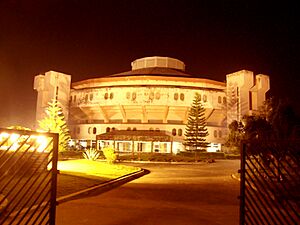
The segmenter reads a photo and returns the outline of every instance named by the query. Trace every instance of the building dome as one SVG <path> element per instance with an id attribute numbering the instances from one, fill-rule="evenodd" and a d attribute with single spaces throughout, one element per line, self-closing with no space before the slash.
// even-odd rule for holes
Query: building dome
<path id="1" fill-rule="evenodd" d="M 157 56 L 154 56 L 150 57 L 146 57 L 134 60 L 131 64 L 132 70 L 125 72 L 111 75 L 108 77 L 112 77 L 135 76 L 143 76 L 147 75 L 156 76 L 179 77 L 190 77 L 192 76 L 186 73 L 185 72 L 185 66 L 184 62 L 174 58 Z"/>
<path id="2" fill-rule="evenodd" d="M 185 71 L 185 64 L 181 61 L 177 59 L 168 57 L 154 56 L 152 57 L 146 57 L 134 60 L 131 64 L 133 70 L 148 68 L 155 67 L 166 68 L 175 69 L 183 71 Z"/>

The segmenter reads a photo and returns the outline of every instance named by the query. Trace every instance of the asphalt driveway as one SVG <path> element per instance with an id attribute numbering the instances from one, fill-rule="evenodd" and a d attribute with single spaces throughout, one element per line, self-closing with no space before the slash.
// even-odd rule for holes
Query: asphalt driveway
<path id="1" fill-rule="evenodd" d="M 239 169 L 239 160 L 223 160 L 208 164 L 204 163 L 194 164 L 139 164 L 138 166 L 150 170 L 151 173 L 117 188 L 97 196 L 79 199 L 64 203 L 57 207 L 57 225 L 102 225 L 138 225 L 180 225 L 206 225 L 211 224 L 234 225 L 238 224 L 238 220 L 239 202 L 237 198 L 239 194 L 239 185 L 238 181 L 232 179 L 230 175 Z"/>

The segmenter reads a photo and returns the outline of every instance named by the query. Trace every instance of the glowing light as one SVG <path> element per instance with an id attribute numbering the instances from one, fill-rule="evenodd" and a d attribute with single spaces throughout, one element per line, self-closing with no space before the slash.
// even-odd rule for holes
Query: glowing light
<path id="1" fill-rule="evenodd" d="M 73 146 L 75 146 L 75 141 L 71 139 L 70 140 L 68 144 L 70 147 Z"/>
<path id="2" fill-rule="evenodd" d="M 38 152 L 42 152 L 45 151 L 46 148 L 48 143 L 47 138 L 44 136 L 37 136 L 36 139 L 36 143 L 37 143 L 39 147 L 37 149 Z"/>
<path id="3" fill-rule="evenodd" d="M 9 134 L 5 132 L 3 132 L 0 134 L 0 138 L 3 139 L 10 137 L 9 136 Z"/>
<path id="4" fill-rule="evenodd" d="M 21 135 L 13 133 L 12 135 L 11 133 L 10 140 L 10 141 L 15 142 L 17 141 L 20 136 Z"/>

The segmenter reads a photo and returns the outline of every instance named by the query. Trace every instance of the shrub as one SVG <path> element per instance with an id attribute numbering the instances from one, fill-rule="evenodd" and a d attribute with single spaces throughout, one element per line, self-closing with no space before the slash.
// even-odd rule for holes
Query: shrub
<path id="1" fill-rule="evenodd" d="M 94 161 L 97 160 L 100 154 L 96 149 L 92 148 L 88 149 L 87 149 L 83 152 L 83 156 L 85 159 Z"/>
<path id="2" fill-rule="evenodd" d="M 104 147 L 103 149 L 103 153 L 107 162 L 107 163 L 111 164 L 115 162 L 117 158 L 117 155 L 115 153 L 113 148 L 111 147 Z"/>

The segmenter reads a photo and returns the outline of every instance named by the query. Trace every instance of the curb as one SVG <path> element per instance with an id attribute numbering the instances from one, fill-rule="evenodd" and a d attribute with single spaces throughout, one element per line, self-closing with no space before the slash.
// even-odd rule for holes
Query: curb
<path id="1" fill-rule="evenodd" d="M 239 181 L 241 181 L 241 179 L 234 174 L 231 174 L 231 177 L 236 180 Z"/>
<path id="2" fill-rule="evenodd" d="M 139 171 L 129 174 L 123 176 L 100 184 L 80 191 L 64 196 L 60 197 L 56 199 L 57 205 L 58 205 L 67 201 L 68 201 L 84 197 L 97 195 L 105 192 L 111 190 L 111 189 L 122 185 L 128 182 L 143 176 L 150 173 L 150 171 L 143 169 Z"/>

